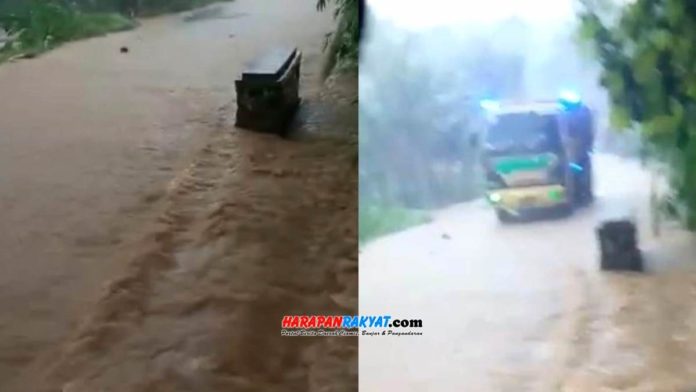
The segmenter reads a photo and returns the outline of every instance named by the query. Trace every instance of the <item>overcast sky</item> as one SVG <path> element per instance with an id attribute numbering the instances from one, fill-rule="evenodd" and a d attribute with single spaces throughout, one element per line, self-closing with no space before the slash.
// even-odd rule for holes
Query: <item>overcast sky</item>
<path id="1" fill-rule="evenodd" d="M 530 22 L 545 23 L 560 23 L 572 20 L 574 13 L 574 0 L 427 0 L 368 0 L 369 4 L 377 16 L 389 19 L 402 27 L 414 30 L 438 26 L 467 23 L 490 23 L 516 16 Z"/>

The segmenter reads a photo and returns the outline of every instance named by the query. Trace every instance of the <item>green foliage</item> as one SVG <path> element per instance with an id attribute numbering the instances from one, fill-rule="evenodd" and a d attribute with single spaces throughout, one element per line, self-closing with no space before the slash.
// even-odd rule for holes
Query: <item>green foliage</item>
<path id="1" fill-rule="evenodd" d="M 129 18 L 131 10 L 142 16 L 182 11 L 210 4 L 214 0 L 34 0 L 0 0 L 0 27 L 17 37 L 12 44 L 0 49 L 0 61 L 19 54 L 37 54 L 68 41 L 91 37 L 133 28 L 137 24 Z"/>
<path id="2" fill-rule="evenodd" d="M 85 13 L 106 13 L 117 12 L 129 16 L 131 10 L 136 12 L 137 16 L 148 16 L 174 12 L 184 11 L 207 5 L 220 0 L 78 0 L 64 1 L 44 0 L 74 7 Z M 0 0 L 0 14 L 4 14 L 12 12 L 20 12 L 27 8 L 27 0 Z"/>
<path id="3" fill-rule="evenodd" d="M 411 210 L 403 208 L 383 206 L 378 204 L 366 205 L 361 204 L 359 212 L 359 242 L 363 244 L 369 241 L 385 235 L 393 233 L 415 226 L 427 223 L 431 220 L 426 212 L 415 210 Z"/>
<path id="4" fill-rule="evenodd" d="M 151 16 L 168 13 L 172 13 L 185 11 L 211 4 L 220 0 L 139 0 L 139 16 Z"/>
<path id="5" fill-rule="evenodd" d="M 520 64 L 488 47 L 482 39 L 480 48 L 469 47 L 468 51 L 459 50 L 465 43 L 443 39 L 441 31 L 411 33 L 383 22 L 372 27 L 374 32 L 364 47 L 360 68 L 360 185 L 361 205 L 384 205 L 396 208 L 432 209 L 470 200 L 481 195 L 482 184 L 476 149 L 469 143 L 471 135 L 480 132 L 483 127 L 479 99 L 494 94 L 501 97 L 520 86 L 521 71 L 512 69 Z M 495 78 L 496 73 L 507 78 Z"/>
<path id="6" fill-rule="evenodd" d="M 689 229 L 696 229 L 696 142 L 692 139 L 696 132 L 696 76 L 693 72 L 696 66 L 696 3 L 688 0 L 636 0 L 617 11 L 615 18 L 607 18 L 607 9 L 601 9 L 589 0 L 580 0 L 584 7 L 580 14 L 581 24 L 580 34 L 592 45 L 595 54 L 603 67 L 602 82 L 609 92 L 612 104 L 612 119 L 614 124 L 628 127 L 634 124 L 638 125 L 651 157 L 667 163 L 671 170 L 671 182 L 674 192 L 671 205 L 679 204 L 685 212 L 683 218 Z"/>
<path id="7" fill-rule="evenodd" d="M 118 14 L 89 14 L 81 12 L 73 5 L 65 1 L 51 0 L 30 0 L 23 7 L 17 8 L 13 13 L 0 14 L 0 26 L 11 35 L 16 36 L 16 40 L 2 49 L 6 53 L 14 54 L 25 53 L 39 53 L 68 41 L 100 35 L 110 32 L 134 28 L 134 22 Z"/>
<path id="8" fill-rule="evenodd" d="M 111 13 L 93 13 L 87 14 L 78 12 L 76 20 L 76 28 L 72 37 L 67 39 L 79 39 L 102 35 L 109 32 L 114 32 L 132 29 L 136 26 L 135 22 L 119 14 Z"/>
<path id="9" fill-rule="evenodd" d="M 331 57 L 329 64 L 329 68 L 333 68 L 337 64 L 342 67 L 347 68 L 353 68 L 357 67 L 359 52 L 359 4 L 358 0 L 335 0 L 337 6 L 334 12 L 334 16 L 338 21 L 338 25 L 335 31 L 327 36 L 327 43 L 326 47 L 329 51 L 327 55 Z M 321 11 L 325 10 L 330 0 L 317 0 L 317 9 Z"/>

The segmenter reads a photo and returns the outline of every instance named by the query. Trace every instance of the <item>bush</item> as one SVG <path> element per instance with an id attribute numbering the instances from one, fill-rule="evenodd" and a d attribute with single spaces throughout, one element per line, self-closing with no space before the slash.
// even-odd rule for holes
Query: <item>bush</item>
<path id="1" fill-rule="evenodd" d="M 327 36 L 327 40 L 325 49 L 328 49 L 327 55 L 329 59 L 323 72 L 325 76 L 336 67 L 344 69 L 353 69 L 357 68 L 359 59 L 360 17 L 359 0 L 335 0 L 337 4 L 334 17 L 338 19 L 338 25 L 335 31 Z M 329 0 L 317 0 L 317 9 L 322 10 L 326 7 Z"/>
<path id="2" fill-rule="evenodd" d="M 396 207 L 392 207 L 371 203 L 360 203 L 359 218 L 359 242 L 362 244 L 379 237 L 429 222 L 430 218 L 426 212 Z"/>
<path id="3" fill-rule="evenodd" d="M 683 220 L 689 229 L 696 230 L 696 142 L 696 78 L 693 72 L 693 61 L 696 15 L 695 2 L 688 0 L 637 0 L 620 7 L 603 7 L 609 5 L 587 0 L 582 0 L 584 7 L 580 13 L 581 33 L 602 66 L 601 83 L 607 88 L 611 102 L 613 123 L 617 128 L 638 129 L 648 157 L 669 166 L 674 205 L 680 205 L 684 211 Z"/>
<path id="4" fill-rule="evenodd" d="M 204 6 L 216 2 L 216 0 L 141 0 L 139 10 L 139 15 L 144 16 L 151 16 L 168 13 L 173 13 L 180 12 Z"/>
<path id="5" fill-rule="evenodd" d="M 76 15 L 74 35 L 69 39 L 75 39 L 86 38 L 101 35 L 110 32 L 114 32 L 126 30 L 134 28 L 136 24 L 131 20 L 119 14 L 111 13 L 103 13 L 85 14 L 79 13 Z"/>
<path id="6" fill-rule="evenodd" d="M 68 41 L 96 36 L 111 32 L 134 28 L 134 22 L 118 14 L 93 14 L 83 13 L 73 6 L 60 1 L 48 1 L 34 0 L 12 13 L 0 15 L 0 26 L 11 35 L 17 35 L 17 40 L 3 50 L 7 52 L 25 53 L 30 52 L 39 53 Z"/>
<path id="7" fill-rule="evenodd" d="M 0 0 L 0 27 L 13 35 L 17 35 L 17 39 L 11 47 L 5 47 L 1 58 L 20 53 L 39 53 L 65 42 L 132 28 L 137 24 L 128 17 L 131 10 L 141 15 L 153 15 L 171 12 L 178 12 L 213 3 L 215 0 L 78 0 L 74 1 L 62 0 Z"/>
<path id="8" fill-rule="evenodd" d="M 382 23 L 371 27 L 373 33 L 362 54 L 360 69 L 360 192 L 366 197 L 380 200 L 384 204 L 423 209 L 431 209 L 468 201 L 482 194 L 477 151 L 470 143 L 470 137 L 482 131 L 484 124 L 476 97 L 478 89 L 474 82 L 480 83 L 489 67 L 479 66 L 479 53 L 463 53 L 453 45 L 446 47 L 432 46 L 441 36 L 420 37 L 423 33 L 416 34 Z"/>
<path id="9" fill-rule="evenodd" d="M 132 9 L 139 15 L 147 16 L 173 12 L 179 12 L 207 5 L 217 0 L 83 0 L 65 1 L 45 0 L 42 2 L 57 3 L 66 6 L 71 6 L 84 12 L 89 13 L 103 13 L 118 12 L 130 17 L 129 10 Z M 27 0 L 0 0 L 0 14 L 11 12 L 20 12 L 27 7 Z"/>

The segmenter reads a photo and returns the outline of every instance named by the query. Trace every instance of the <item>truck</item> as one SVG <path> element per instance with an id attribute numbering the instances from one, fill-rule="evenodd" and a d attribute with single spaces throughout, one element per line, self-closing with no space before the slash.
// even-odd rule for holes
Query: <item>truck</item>
<path id="1" fill-rule="evenodd" d="M 503 223 L 539 213 L 552 211 L 566 215 L 571 214 L 576 208 L 593 202 L 592 150 L 595 132 L 592 111 L 576 94 L 564 93 L 559 100 L 527 102 L 500 102 L 486 101 L 481 103 L 488 115 L 488 123 L 482 139 L 481 158 L 486 180 L 486 198 L 492 206 L 499 220 Z"/>

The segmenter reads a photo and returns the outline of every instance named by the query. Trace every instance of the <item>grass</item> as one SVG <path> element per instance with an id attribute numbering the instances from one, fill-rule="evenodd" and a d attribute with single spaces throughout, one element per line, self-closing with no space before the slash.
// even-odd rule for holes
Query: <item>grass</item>
<path id="1" fill-rule="evenodd" d="M 105 35 L 109 33 L 133 29 L 137 26 L 136 22 L 117 13 L 91 13 L 73 12 L 52 20 L 46 24 L 29 23 L 28 26 L 22 26 L 23 31 L 15 41 L 6 45 L 0 52 L 0 63 L 16 57 L 35 57 L 64 43 L 72 41 Z"/>
<path id="2" fill-rule="evenodd" d="M 430 222 L 431 218 L 427 212 L 399 207 L 394 207 L 374 205 L 361 205 L 359 215 L 359 240 L 360 244 L 364 244 L 370 241 L 383 236 L 401 231 L 416 226 Z"/>
<path id="3" fill-rule="evenodd" d="M 229 2 L 234 0 L 144 0 L 142 4 L 140 16 L 145 17 L 155 16 L 170 13 L 175 13 L 182 12 L 198 8 L 204 7 L 211 4 L 225 2 Z"/>
<path id="4" fill-rule="evenodd" d="M 28 58 L 34 57 L 68 42 L 83 39 L 105 35 L 109 33 L 133 29 L 137 26 L 137 22 L 117 12 L 99 12 L 96 8 L 88 12 L 82 3 L 70 7 L 59 1 L 30 0 L 23 7 L 19 7 L 12 12 L 7 11 L 0 15 L 0 25 L 17 37 L 15 41 L 0 49 L 0 63 L 16 57 Z M 144 17 L 184 11 L 204 6 L 221 1 L 217 0 L 143 0 L 141 4 L 140 15 Z M 97 7 L 101 5 L 103 10 L 114 7 L 108 7 L 109 1 L 95 3 Z"/>
<path id="5" fill-rule="evenodd" d="M 80 26 L 76 34 L 73 39 L 81 39 L 104 35 L 110 33 L 129 30 L 134 28 L 138 25 L 135 21 L 116 13 L 104 13 L 102 14 L 78 14 L 77 19 L 77 25 Z"/>

